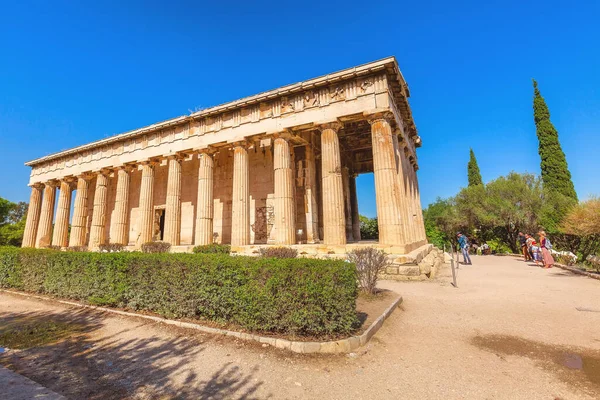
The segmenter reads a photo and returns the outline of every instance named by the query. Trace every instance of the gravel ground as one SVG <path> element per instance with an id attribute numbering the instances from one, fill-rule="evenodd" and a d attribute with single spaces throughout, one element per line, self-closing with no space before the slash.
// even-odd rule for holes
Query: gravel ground
<path id="1" fill-rule="evenodd" d="M 385 323 L 369 344 L 355 353 L 337 356 L 306 356 L 289 353 L 258 344 L 211 336 L 137 319 L 85 312 L 51 302 L 46 302 L 0 293 L 0 321 L 25 317 L 37 319 L 57 314 L 88 326 L 84 332 L 66 341 L 34 349 L 0 354 L 0 363 L 71 399 L 257 398 L 292 399 L 600 399 L 600 282 L 555 268 L 543 270 L 511 257 L 474 256 L 472 266 L 460 266 L 457 289 L 450 285 L 450 271 L 447 267 L 436 280 L 427 282 L 381 282 L 380 286 L 402 294 L 405 303 Z"/>

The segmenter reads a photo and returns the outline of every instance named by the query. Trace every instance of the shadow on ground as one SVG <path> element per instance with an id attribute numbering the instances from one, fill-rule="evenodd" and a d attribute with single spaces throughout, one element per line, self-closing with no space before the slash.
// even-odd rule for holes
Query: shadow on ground
<path id="1" fill-rule="evenodd" d="M 482 349 L 493 352 L 503 360 L 503 355 L 526 357 L 536 361 L 543 368 L 556 374 L 558 378 L 569 384 L 596 396 L 600 394 L 600 351 L 581 348 L 562 346 L 556 346 L 508 335 L 483 335 L 472 338 L 472 344 Z"/>
<path id="2" fill-rule="evenodd" d="M 35 312 L 7 314 L 0 315 L 0 341 L 12 341 L 14 349 L 21 346 L 22 350 L 12 350 L 0 355 L 1 364 L 71 399 L 176 399 L 180 398 L 209 399 L 222 399 L 229 398 L 252 399 L 262 383 L 254 378 L 255 369 L 249 374 L 242 374 L 237 366 L 226 363 L 208 379 L 200 379 L 189 364 L 202 362 L 202 353 L 206 347 L 195 336 L 166 339 L 157 337 L 122 339 L 125 329 L 110 336 L 93 336 L 104 326 L 102 313 L 77 310 L 70 310 L 59 314 L 52 314 Z M 36 340 L 14 341 L 15 336 L 28 335 Z M 45 329 L 49 326 L 62 328 Z M 140 322 L 137 327 L 146 325 Z"/>

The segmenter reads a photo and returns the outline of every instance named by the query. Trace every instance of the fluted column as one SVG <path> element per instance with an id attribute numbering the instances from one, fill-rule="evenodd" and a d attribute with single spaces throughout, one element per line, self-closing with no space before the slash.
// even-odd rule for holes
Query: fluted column
<path id="1" fill-rule="evenodd" d="M 306 231 L 307 243 L 317 243 L 319 238 L 318 229 L 318 212 L 316 170 L 316 165 L 314 151 L 312 145 L 305 146 L 306 163 L 305 200 Z"/>
<path id="2" fill-rule="evenodd" d="M 30 202 L 29 203 L 25 228 L 22 244 L 22 247 L 35 247 L 42 202 L 42 196 L 43 186 L 39 184 L 34 184 L 31 188 Z"/>
<path id="3" fill-rule="evenodd" d="M 295 229 L 295 212 L 294 183 L 289 142 L 284 137 L 279 137 L 274 140 L 274 223 L 276 235 L 275 240 L 276 244 L 295 244 L 296 240 Z"/>
<path id="4" fill-rule="evenodd" d="M 424 225 L 423 214 L 421 202 L 420 197 L 420 191 L 418 182 L 417 171 L 414 167 L 412 172 L 414 184 L 417 219 L 416 218 L 418 237 L 419 241 L 426 241 L 426 235 Z"/>
<path id="5" fill-rule="evenodd" d="M 90 249 L 96 249 L 101 245 L 105 244 L 105 228 L 107 207 L 108 187 L 108 175 L 104 172 L 99 172 L 96 178 L 96 185 L 94 197 L 93 211 L 90 231 L 89 244 Z"/>
<path id="6" fill-rule="evenodd" d="M 409 149 L 405 148 L 405 158 L 406 171 L 407 191 L 406 193 L 409 212 L 408 226 L 410 235 L 407 239 L 407 243 L 414 243 L 418 241 L 417 227 L 415 206 L 413 174 L 414 170 L 409 158 L 408 150 Z"/>
<path id="7" fill-rule="evenodd" d="M 342 167 L 342 179 L 344 195 L 345 225 L 345 232 L 347 241 L 353 241 L 352 217 L 351 208 L 351 199 L 350 194 L 349 183 L 350 175 L 348 167 Z"/>
<path id="8" fill-rule="evenodd" d="M 198 188 L 196 210 L 195 245 L 207 245 L 213 243 L 213 218 L 214 214 L 213 183 L 213 157 L 211 152 L 204 151 L 198 154 L 199 163 L 198 178 Z"/>
<path id="9" fill-rule="evenodd" d="M 385 115 L 373 115 L 369 120 L 371 125 L 373 158 L 376 198 L 379 229 L 379 243 L 400 246 L 405 245 L 405 238 L 403 233 L 402 208 L 400 184 L 397 178 L 397 163 L 400 161 L 396 159 L 397 150 L 389 121 L 393 116 Z"/>
<path id="10" fill-rule="evenodd" d="M 138 223 L 138 237 L 136 241 L 136 246 L 139 248 L 142 244 L 153 241 L 153 230 L 154 212 L 153 208 L 154 172 L 154 165 L 150 162 L 144 162 L 142 165 L 142 175 L 140 189 Z"/>
<path id="11" fill-rule="evenodd" d="M 74 212 L 71 225 L 71 232 L 69 242 L 69 247 L 77 247 L 84 246 L 86 241 L 87 220 L 88 206 L 87 207 L 88 199 L 89 177 L 83 176 L 78 178 L 75 199 Z"/>
<path id="12" fill-rule="evenodd" d="M 322 186 L 323 218 L 324 240 L 325 244 L 336 245 L 346 245 L 346 239 L 343 186 L 342 178 L 340 150 L 338 131 L 342 125 L 338 123 L 332 123 L 321 126 L 321 147 L 322 169 Z"/>
<path id="13" fill-rule="evenodd" d="M 54 210 L 56 190 L 55 183 L 53 182 L 47 182 L 45 185 L 40 215 L 40 219 L 36 239 L 36 247 L 41 248 L 48 247 L 51 243 L 52 226 L 54 214 Z"/>
<path id="14" fill-rule="evenodd" d="M 239 144 L 234 147 L 233 176 L 232 207 L 232 227 L 231 246 L 239 246 L 248 245 L 250 242 L 250 213 L 249 190 L 249 163 L 247 151 L 243 144 Z"/>
<path id="15" fill-rule="evenodd" d="M 72 192 L 70 183 L 65 181 L 61 181 L 60 186 L 59 196 L 52 242 L 53 246 L 65 247 L 68 246 L 69 222 Z"/>
<path id="16" fill-rule="evenodd" d="M 130 175 L 129 167 L 119 167 L 117 171 L 117 180 L 115 204 L 114 214 L 110 234 L 110 242 L 115 244 L 128 245 L 129 241 L 128 229 L 129 221 L 129 199 Z"/>
<path id="17" fill-rule="evenodd" d="M 357 192 L 356 179 L 356 175 L 352 174 L 349 179 L 349 185 L 351 205 L 352 231 L 354 241 L 361 241 L 360 220 L 358 206 Z"/>
<path id="18" fill-rule="evenodd" d="M 402 136 L 397 136 L 397 133 L 394 137 L 394 142 L 398 143 L 397 160 L 397 176 L 400 192 L 401 205 L 402 207 L 401 212 L 403 224 L 403 232 L 406 244 L 413 242 L 413 226 L 412 222 L 413 218 L 411 209 L 409 175 L 410 164 L 407 157 L 406 143 Z M 403 141 L 399 143 L 399 137 Z"/>
<path id="19" fill-rule="evenodd" d="M 180 243 L 181 219 L 181 158 L 178 156 L 170 156 L 168 159 L 168 172 L 166 204 L 165 215 L 164 236 L 164 241 L 169 243 L 174 246 L 178 246 Z"/>

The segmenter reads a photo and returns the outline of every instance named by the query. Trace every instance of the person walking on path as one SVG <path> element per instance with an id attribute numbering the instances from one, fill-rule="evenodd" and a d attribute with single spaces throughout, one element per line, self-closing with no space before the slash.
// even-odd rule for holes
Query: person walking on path
<path id="1" fill-rule="evenodd" d="M 527 245 L 527 239 L 525 235 L 521 232 L 519 232 L 518 235 L 518 241 L 520 245 L 521 249 L 521 251 L 524 257 L 524 261 L 526 262 L 530 260 L 529 253 Z"/>
<path id="2" fill-rule="evenodd" d="M 554 263 L 554 260 L 550 252 L 551 244 L 549 240 L 547 239 L 545 231 L 539 231 L 540 242 L 540 246 L 542 255 L 542 262 L 544 268 L 551 268 Z"/>
<path id="3" fill-rule="evenodd" d="M 469 246 L 468 241 L 466 236 L 459 232 L 457 235 L 458 239 L 459 246 L 461 249 L 463 256 L 463 264 L 473 265 L 472 264 L 469 254 Z"/>

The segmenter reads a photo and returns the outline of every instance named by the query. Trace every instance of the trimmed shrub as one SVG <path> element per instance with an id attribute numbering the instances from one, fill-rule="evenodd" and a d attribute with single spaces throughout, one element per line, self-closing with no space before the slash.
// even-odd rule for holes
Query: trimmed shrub
<path id="1" fill-rule="evenodd" d="M 349 261 L 355 264 L 357 270 L 359 285 L 362 291 L 372 294 L 376 294 L 376 287 L 379 274 L 384 272 L 385 269 L 389 263 L 386 255 L 384 252 L 371 247 L 355 249 L 348 254 Z"/>
<path id="2" fill-rule="evenodd" d="M 216 244 L 215 242 L 214 244 L 204 245 L 195 246 L 193 249 L 193 253 L 212 254 L 218 253 L 223 254 L 230 254 L 230 245 Z"/>
<path id="3" fill-rule="evenodd" d="M 0 248 L 0 286 L 78 300 L 97 305 L 112 306 L 155 312 L 166 317 L 200 318 L 221 323 L 230 323 L 251 331 L 317 336 L 333 336 L 350 333 L 357 325 L 356 303 L 357 287 L 355 265 L 336 260 L 258 258 L 217 254 L 147 254 L 136 252 L 103 253 L 85 252 L 61 252 L 39 249 Z"/>
<path id="4" fill-rule="evenodd" d="M 149 242 L 142 244 L 141 249 L 142 253 L 168 253 L 171 247 L 171 243 L 156 241 L 158 242 Z"/>
<path id="5" fill-rule="evenodd" d="M 66 251 L 71 252 L 87 252 L 88 250 L 87 246 L 71 246 L 66 248 Z"/>
<path id="6" fill-rule="evenodd" d="M 278 258 L 282 259 L 293 258 L 297 258 L 298 252 L 296 249 L 287 247 L 264 247 L 259 249 L 259 252 L 262 257 L 271 258 Z"/>
<path id="7" fill-rule="evenodd" d="M 109 244 L 103 244 L 99 246 L 99 251 L 104 252 L 120 252 L 125 250 L 125 246 L 121 244 L 111 243 L 107 243 Z"/>
<path id="8" fill-rule="evenodd" d="M 47 249 L 54 250 L 60 251 L 62 248 L 61 246 L 55 245 L 49 245 L 43 248 Z"/>

